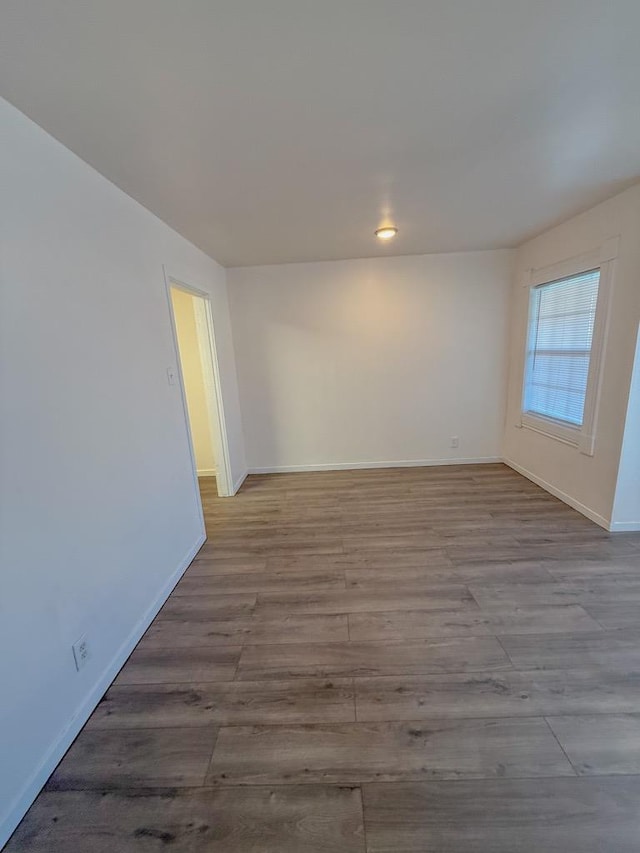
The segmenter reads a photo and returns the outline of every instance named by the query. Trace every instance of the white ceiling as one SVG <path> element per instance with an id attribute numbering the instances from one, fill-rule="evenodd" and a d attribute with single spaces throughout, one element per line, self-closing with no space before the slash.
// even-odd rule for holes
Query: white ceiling
<path id="1" fill-rule="evenodd" d="M 602 199 L 640 177 L 640 0 L 3 0 L 0 9 L 0 79 L 4 96 L 102 173 L 225 266 L 461 250 L 509 246 Z M 400 227 L 400 235 L 386 247 L 376 243 L 371 232 L 387 216 Z"/>

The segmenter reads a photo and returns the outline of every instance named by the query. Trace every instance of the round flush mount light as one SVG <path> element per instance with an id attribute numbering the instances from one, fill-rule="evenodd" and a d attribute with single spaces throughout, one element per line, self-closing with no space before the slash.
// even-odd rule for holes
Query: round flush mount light
<path id="1" fill-rule="evenodd" d="M 397 227 L 391 226 L 385 226 L 380 228 L 379 228 L 374 232 L 376 237 L 382 241 L 386 241 L 391 239 L 397 235 L 398 231 Z"/>

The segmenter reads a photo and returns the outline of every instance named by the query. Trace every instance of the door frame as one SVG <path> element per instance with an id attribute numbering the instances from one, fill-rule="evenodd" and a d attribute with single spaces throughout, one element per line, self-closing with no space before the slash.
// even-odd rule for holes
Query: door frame
<path id="1" fill-rule="evenodd" d="M 228 446 L 228 439 L 220 381 L 220 374 L 216 343 L 215 331 L 210 294 L 190 284 L 173 275 L 163 266 L 166 296 L 168 305 L 181 397 L 195 484 L 198 486 L 197 468 L 187 404 L 184 379 L 179 351 L 177 332 L 171 293 L 173 287 L 203 300 L 204 311 L 201 317 L 196 317 L 196 326 L 198 330 L 198 343 L 200 348 L 208 407 L 211 421 L 219 429 L 212 429 L 212 443 L 215 450 L 217 471 L 216 476 L 218 495 L 222 497 L 229 497 L 233 495 L 231 470 Z M 204 330 L 204 337 L 200 334 Z"/>

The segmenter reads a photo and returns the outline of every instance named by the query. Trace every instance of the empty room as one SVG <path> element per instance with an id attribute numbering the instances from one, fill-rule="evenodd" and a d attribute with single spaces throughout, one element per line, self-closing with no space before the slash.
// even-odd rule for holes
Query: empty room
<path id="1" fill-rule="evenodd" d="M 22 853 L 639 853 L 640 840 L 640 3 L 625 0 L 2 0 L 0 15 L 0 850 Z"/>

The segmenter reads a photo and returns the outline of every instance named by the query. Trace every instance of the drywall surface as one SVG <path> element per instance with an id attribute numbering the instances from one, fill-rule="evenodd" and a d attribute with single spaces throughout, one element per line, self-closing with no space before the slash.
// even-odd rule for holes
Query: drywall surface
<path id="1" fill-rule="evenodd" d="M 612 521 L 612 530 L 640 531 L 640 330 L 637 337 L 636 354 L 628 405 L 624 437 L 617 482 Z"/>
<path id="2" fill-rule="evenodd" d="M 499 457 L 503 426 L 510 257 L 509 251 L 414 256 L 228 269 L 229 294 L 249 469 L 271 470 L 492 459 Z M 458 447 L 452 447 L 452 436 L 458 437 Z"/>
<path id="3" fill-rule="evenodd" d="M 171 292 L 182 373 L 197 469 L 199 475 L 211 475 L 215 473 L 216 467 L 212 438 L 212 424 L 209 415 L 194 306 L 194 298 L 188 292 L 172 286 Z"/>
<path id="4" fill-rule="evenodd" d="M 163 269 L 211 295 L 236 477 L 243 471 L 242 440 L 224 270 L 72 154 L 11 106 L 0 99 L 0 208 L 1 220 L 0 391 L 0 847 L 203 539 L 203 526 L 191 463 L 179 384 L 168 384 L 167 367 L 177 367 Z M 92 658 L 76 673 L 71 645 L 86 633 Z"/>
<path id="5" fill-rule="evenodd" d="M 509 391 L 503 453 L 505 459 L 605 527 L 611 524 L 614 500 L 640 316 L 640 185 L 639 184 L 528 242 L 517 250 L 512 295 Z M 518 428 L 522 391 L 522 375 L 528 305 L 528 288 L 522 285 L 527 270 L 539 268 L 596 250 L 607 241 L 616 237 L 618 242 L 609 314 L 609 327 L 602 365 L 602 383 L 595 435 L 595 451 L 593 456 L 584 455 L 577 448 L 526 428 Z"/>

